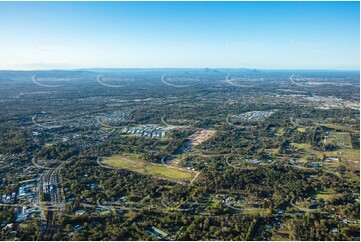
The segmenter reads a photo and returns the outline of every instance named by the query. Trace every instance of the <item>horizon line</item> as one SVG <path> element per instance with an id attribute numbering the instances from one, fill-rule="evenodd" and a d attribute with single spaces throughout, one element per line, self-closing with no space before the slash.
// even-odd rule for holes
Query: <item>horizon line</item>
<path id="1" fill-rule="evenodd" d="M 295 70 L 302 71 L 356 71 L 360 72 L 360 67 L 359 69 L 335 68 L 259 68 L 239 67 L 84 67 L 80 68 L 63 68 L 41 69 L 0 69 L 0 71 L 80 71 L 82 70 L 101 69 L 107 70 L 112 69 L 235 69 L 258 70 L 269 70 L 282 71 L 280 70 L 289 71 L 297 71 Z"/>

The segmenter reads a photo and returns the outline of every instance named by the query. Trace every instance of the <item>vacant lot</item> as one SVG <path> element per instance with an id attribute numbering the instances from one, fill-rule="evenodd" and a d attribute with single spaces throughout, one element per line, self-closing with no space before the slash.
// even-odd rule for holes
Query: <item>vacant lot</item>
<path id="1" fill-rule="evenodd" d="M 215 135 L 216 131 L 212 130 L 207 130 L 201 129 L 199 130 L 198 130 L 193 134 L 190 136 L 189 137 L 190 140 L 192 145 L 198 145 L 204 142 L 209 139 L 214 135 Z"/>
<path id="2" fill-rule="evenodd" d="M 136 159 L 133 157 L 122 155 L 115 155 L 105 159 L 103 163 L 108 166 L 112 167 L 125 169 L 137 172 L 143 174 L 158 176 L 168 179 L 174 180 L 178 180 L 191 179 L 193 174 L 164 166 L 159 164 L 155 164 L 143 161 L 139 159 Z"/>

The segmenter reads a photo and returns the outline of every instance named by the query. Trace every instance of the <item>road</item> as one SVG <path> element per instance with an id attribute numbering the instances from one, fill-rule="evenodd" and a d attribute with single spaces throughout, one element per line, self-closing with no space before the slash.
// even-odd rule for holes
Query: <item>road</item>
<path id="1" fill-rule="evenodd" d="M 39 177 L 38 200 L 34 205 L 39 208 L 41 216 L 41 223 L 40 227 L 42 231 L 46 234 L 51 226 L 51 221 L 53 220 L 54 212 L 59 212 L 59 214 L 63 214 L 65 207 L 65 196 L 63 191 L 62 182 L 62 178 L 60 174 L 61 169 L 67 161 L 63 162 L 55 168 L 51 168 L 40 165 L 35 162 L 35 157 L 31 160 L 36 168 L 46 170 L 46 172 Z M 50 201 L 41 201 L 41 195 L 43 194 L 47 195 Z"/>

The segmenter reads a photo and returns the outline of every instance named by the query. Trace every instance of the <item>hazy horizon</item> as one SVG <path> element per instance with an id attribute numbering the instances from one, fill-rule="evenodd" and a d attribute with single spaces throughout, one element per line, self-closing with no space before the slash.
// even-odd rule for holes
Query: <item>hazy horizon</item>
<path id="1" fill-rule="evenodd" d="M 225 68 L 324 70 L 359 70 L 360 60 L 360 23 L 359 2 L 0 2 L 0 31 L 4 33 L 0 41 L 0 51 L 2 55 L 0 62 L 0 70 L 38 70 L 102 68 Z"/>
<path id="2" fill-rule="evenodd" d="M 324 72 L 331 71 L 341 71 L 360 72 L 360 69 L 332 69 L 324 68 L 326 69 L 321 69 L 289 68 L 261 68 L 229 67 L 223 67 L 219 68 L 215 67 L 128 67 L 105 67 L 107 68 L 99 67 L 85 67 L 81 68 L 70 68 L 68 69 L 64 68 L 42 69 L 0 69 L 0 71 L 94 71 L 95 69 L 104 70 L 161 70 L 165 69 L 180 70 L 188 69 L 193 70 L 200 70 L 204 69 L 217 70 L 243 70 L 241 69 L 247 70 L 270 71 L 326 71 Z"/>

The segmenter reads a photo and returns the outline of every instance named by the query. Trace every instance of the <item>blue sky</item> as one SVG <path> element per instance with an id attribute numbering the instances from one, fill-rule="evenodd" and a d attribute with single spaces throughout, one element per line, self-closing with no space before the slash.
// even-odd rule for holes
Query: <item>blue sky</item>
<path id="1" fill-rule="evenodd" d="M 0 69 L 56 69 L 92 67 L 207 67 L 235 67 L 277 69 L 359 69 L 360 49 L 360 21 L 359 2 L 100 2 L 0 2 Z"/>

